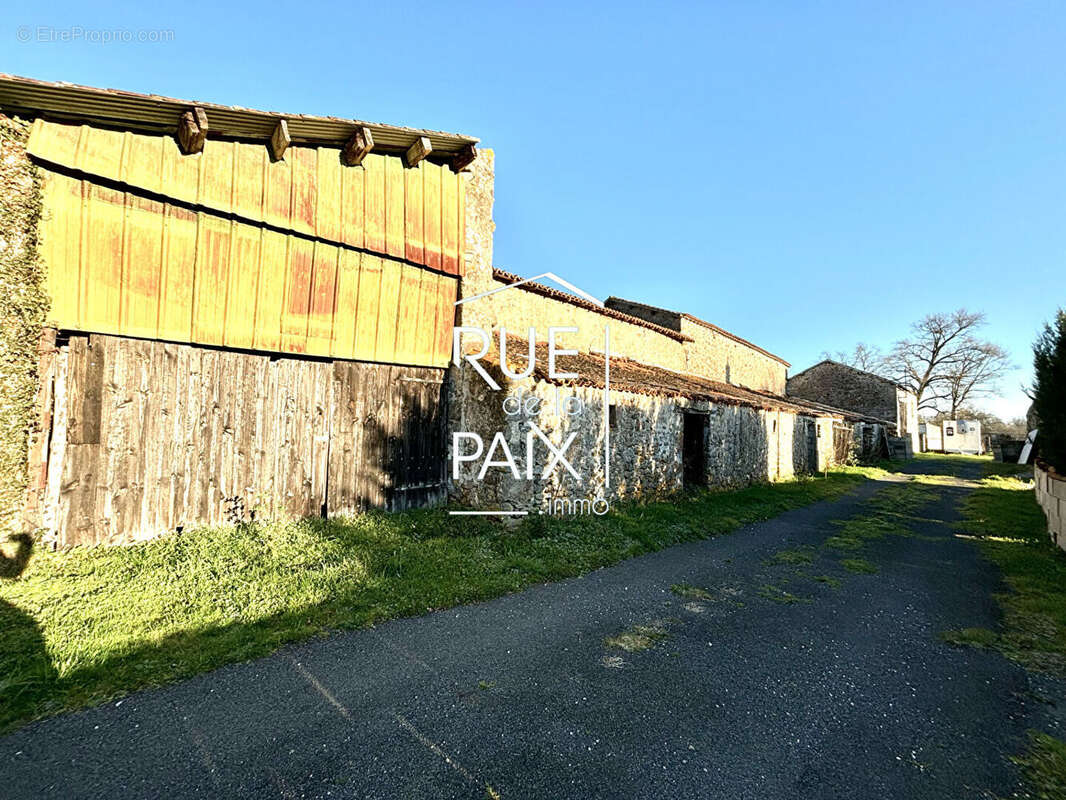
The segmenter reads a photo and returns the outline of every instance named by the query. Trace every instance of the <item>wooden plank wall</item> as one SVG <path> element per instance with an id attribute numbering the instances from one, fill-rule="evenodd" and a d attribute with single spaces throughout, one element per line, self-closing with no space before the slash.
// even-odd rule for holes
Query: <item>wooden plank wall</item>
<path id="1" fill-rule="evenodd" d="M 440 502 L 446 497 L 442 370 L 271 356 L 105 335 L 72 334 L 59 340 L 41 410 L 41 441 L 47 442 L 30 472 L 41 477 L 38 492 L 27 504 L 31 526 L 55 531 L 59 546 L 127 543 L 174 531 L 251 519 L 347 514 L 374 507 L 394 510 Z"/>
<path id="2" fill-rule="evenodd" d="M 173 137 L 66 124 L 37 119 L 32 130 L 27 151 L 37 159 L 175 200 L 339 244 L 409 261 L 458 276 L 463 271 L 465 182 L 447 166 L 426 160 L 408 169 L 399 156 L 370 153 L 357 168 L 342 164 L 340 148 L 290 146 L 281 161 L 271 161 L 266 145 L 209 139 L 201 153 L 182 155 Z"/>
<path id="3" fill-rule="evenodd" d="M 370 253 L 296 236 L 143 197 L 58 173 L 47 173 L 44 187 L 45 215 L 41 252 L 47 268 L 52 323 L 59 328 L 237 348 L 438 367 L 448 364 L 457 278 Z"/>

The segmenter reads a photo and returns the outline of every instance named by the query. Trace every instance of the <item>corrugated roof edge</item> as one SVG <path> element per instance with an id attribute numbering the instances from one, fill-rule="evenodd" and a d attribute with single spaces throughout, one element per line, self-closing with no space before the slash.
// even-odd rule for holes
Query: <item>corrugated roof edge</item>
<path id="1" fill-rule="evenodd" d="M 692 338 L 673 330 L 657 325 L 646 320 L 595 304 L 575 295 L 535 282 L 526 282 L 516 288 L 551 298 L 624 322 L 646 328 L 680 342 L 692 342 Z M 522 276 L 493 267 L 493 279 L 505 283 L 515 283 L 525 280 Z"/>
<path id="2" fill-rule="evenodd" d="M 435 154 L 454 155 L 465 147 L 478 143 L 479 139 L 465 135 L 326 116 L 288 114 L 165 97 L 120 90 L 84 86 L 62 82 L 51 82 L 0 73 L 0 108 L 14 111 L 130 128 L 155 133 L 176 131 L 181 114 L 193 107 L 202 108 L 208 114 L 209 136 L 223 136 L 241 139 L 268 140 L 279 120 L 287 120 L 293 143 L 342 146 L 358 126 L 370 129 L 375 140 L 375 151 L 403 151 L 422 136 L 430 138 Z"/>
<path id="3" fill-rule="evenodd" d="M 612 296 L 607 300 L 617 300 L 646 308 L 653 311 L 657 311 L 675 315 L 680 318 L 688 320 L 696 324 L 709 329 L 779 362 L 788 368 L 792 365 L 782 358 L 747 340 L 720 327 L 685 312 L 679 312 L 624 298 L 617 298 Z"/>

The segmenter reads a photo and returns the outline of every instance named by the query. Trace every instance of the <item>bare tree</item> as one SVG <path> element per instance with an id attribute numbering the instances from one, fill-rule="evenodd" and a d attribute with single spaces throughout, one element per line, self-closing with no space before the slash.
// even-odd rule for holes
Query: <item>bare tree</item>
<path id="1" fill-rule="evenodd" d="M 940 410 L 948 406 L 955 413 L 967 400 L 994 393 L 996 380 L 1010 367 L 1006 352 L 995 344 L 978 339 L 974 334 L 985 322 L 985 315 L 960 309 L 950 313 L 931 314 L 913 324 L 911 336 L 896 343 L 886 361 L 887 370 L 891 376 L 914 391 L 919 399 L 919 408 L 923 410 Z"/>
<path id="2" fill-rule="evenodd" d="M 879 373 L 884 370 L 885 362 L 885 356 L 878 347 L 859 342 L 851 353 L 839 351 L 834 355 L 827 351 L 823 352 L 823 358 L 833 360 L 868 372 Z"/>
<path id="3" fill-rule="evenodd" d="M 947 389 L 951 413 L 953 417 L 964 404 L 995 393 L 997 389 L 996 383 L 1002 376 L 1012 366 L 1007 352 L 999 346 L 989 342 L 974 341 L 968 347 L 960 348 L 957 357 L 947 368 L 944 383 Z"/>

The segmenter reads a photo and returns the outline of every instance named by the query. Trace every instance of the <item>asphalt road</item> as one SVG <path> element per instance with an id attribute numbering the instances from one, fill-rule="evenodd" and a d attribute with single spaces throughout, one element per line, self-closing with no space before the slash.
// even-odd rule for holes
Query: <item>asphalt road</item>
<path id="1" fill-rule="evenodd" d="M 877 575 L 854 575 L 824 557 L 808 570 L 842 578 L 839 589 L 797 576 L 795 568 L 764 563 L 776 550 L 821 542 L 835 531 L 832 521 L 867 512 L 866 500 L 884 484 L 869 483 L 847 498 L 802 509 L 713 540 L 681 546 L 574 579 L 491 601 L 291 647 L 258 661 L 227 667 L 166 689 L 141 692 L 120 702 L 32 724 L 0 740 L 0 796 L 7 798 L 536 797 L 883 798 L 952 798 L 1010 796 L 1019 778 L 1006 756 L 1022 750 L 1026 730 L 1048 713 L 1048 686 L 1035 687 L 1025 671 L 995 654 L 945 645 L 936 638 L 941 629 L 998 624 L 991 594 L 1000 588 L 997 572 L 941 522 L 919 523 L 914 536 L 880 539 L 864 554 L 881 568 Z M 606 647 L 604 639 L 634 625 L 659 625 L 669 634 L 646 651 L 631 653 Z M 922 515 L 950 522 L 964 489 L 950 488 Z M 810 602 L 781 603 L 760 596 L 759 588 L 786 578 L 785 588 Z M 693 602 L 670 591 L 681 582 L 705 588 L 709 597 Z"/>

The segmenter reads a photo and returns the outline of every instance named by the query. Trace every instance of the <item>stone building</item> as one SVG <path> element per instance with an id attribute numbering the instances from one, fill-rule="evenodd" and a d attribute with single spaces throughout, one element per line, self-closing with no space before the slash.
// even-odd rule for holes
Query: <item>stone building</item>
<path id="1" fill-rule="evenodd" d="M 552 286 L 554 275 L 531 281 L 492 266 L 492 153 L 484 153 L 473 166 L 467 189 L 467 257 L 458 300 L 459 363 L 451 368 L 449 413 L 451 498 L 476 509 L 562 513 L 596 501 L 671 493 L 687 486 L 732 486 L 785 479 L 822 469 L 851 455 L 854 414 L 784 396 L 788 362 L 738 336 L 690 315 L 613 297 L 602 303 L 581 293 Z"/>
<path id="2" fill-rule="evenodd" d="M 914 392 L 905 386 L 889 379 L 848 365 L 827 359 L 789 378 L 787 382 L 787 395 L 791 398 L 813 401 L 860 414 L 881 421 L 887 425 L 891 434 L 908 440 L 911 453 L 919 450 L 918 399 Z"/>

